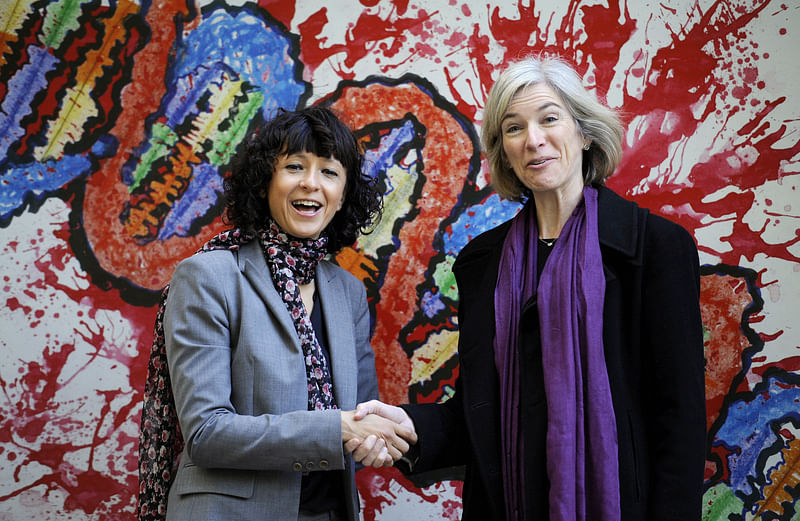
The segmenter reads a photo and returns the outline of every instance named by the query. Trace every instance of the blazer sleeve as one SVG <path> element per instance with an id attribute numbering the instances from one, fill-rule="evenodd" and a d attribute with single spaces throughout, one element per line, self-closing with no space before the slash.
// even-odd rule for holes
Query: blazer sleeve
<path id="1" fill-rule="evenodd" d="M 706 430 L 703 329 L 699 301 L 700 294 L 698 254 L 694 240 L 684 228 L 651 214 L 648 218 L 645 248 L 642 301 L 642 329 L 645 367 L 649 381 L 646 388 L 649 450 L 651 461 L 649 519 L 656 521 L 675 520 L 700 521 L 704 475 Z"/>
<path id="2" fill-rule="evenodd" d="M 345 463 L 341 438 L 340 412 L 336 410 L 314 411 L 298 410 L 276 414 L 243 414 L 234 407 L 232 400 L 232 376 L 231 361 L 232 345 L 237 341 L 241 306 L 254 304 L 240 302 L 243 283 L 233 255 L 228 250 L 198 254 L 178 264 L 171 281 L 165 314 L 165 341 L 175 403 L 186 445 L 186 451 L 193 463 L 202 467 L 261 470 L 297 470 L 296 463 L 325 461 L 328 469 L 343 469 Z M 267 382 L 252 382 L 259 392 L 274 392 L 278 401 L 288 388 Z M 274 334 L 267 323 L 262 325 L 264 334 Z"/>

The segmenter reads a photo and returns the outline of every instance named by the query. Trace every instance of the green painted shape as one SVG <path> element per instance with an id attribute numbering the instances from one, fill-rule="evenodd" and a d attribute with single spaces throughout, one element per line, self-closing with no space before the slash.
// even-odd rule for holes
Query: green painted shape
<path id="1" fill-rule="evenodd" d="M 264 98 L 263 92 L 253 91 L 247 94 L 246 100 L 236 104 L 235 110 L 231 112 L 231 117 L 225 121 L 230 125 L 225 129 L 215 133 L 211 152 L 208 159 L 211 164 L 219 167 L 228 164 L 238 145 L 245 137 L 251 121 L 262 105 Z"/>
<path id="2" fill-rule="evenodd" d="M 703 504 L 702 521 L 729 521 L 729 515 L 732 514 L 742 515 L 744 510 L 744 504 L 725 483 L 720 483 L 707 490 L 703 497 Z"/>
<path id="3" fill-rule="evenodd" d="M 152 127 L 151 136 L 149 139 L 149 146 L 146 152 L 140 156 L 139 161 L 133 175 L 133 184 L 128 188 L 129 192 L 133 192 L 140 184 L 150 171 L 154 162 L 161 158 L 166 157 L 170 154 L 172 148 L 178 140 L 178 136 L 172 129 L 160 122 L 156 122 Z"/>
<path id="4" fill-rule="evenodd" d="M 454 301 L 458 301 L 458 291 L 455 277 L 452 272 L 452 266 L 455 260 L 456 259 L 448 255 L 444 260 L 436 265 L 433 275 L 433 279 L 441 295 Z"/>
<path id="5" fill-rule="evenodd" d="M 44 18 L 42 28 L 43 43 L 50 48 L 59 48 L 70 31 L 78 31 L 81 26 L 79 19 L 81 12 L 81 2 L 78 0 L 61 0 L 48 5 Z"/>

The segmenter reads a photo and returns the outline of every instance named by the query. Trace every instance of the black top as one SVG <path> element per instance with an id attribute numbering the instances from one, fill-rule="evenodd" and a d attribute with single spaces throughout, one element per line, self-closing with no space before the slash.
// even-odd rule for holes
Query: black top
<path id="1" fill-rule="evenodd" d="M 521 312 L 519 349 L 520 393 L 520 433 L 525 469 L 524 496 L 526 503 L 525 508 L 529 519 L 548 519 L 549 515 L 548 495 L 549 481 L 547 476 L 546 459 L 540 456 L 546 453 L 546 430 L 547 422 L 541 419 L 547 417 L 547 406 L 544 382 L 540 329 L 538 318 L 536 293 L 524 305 Z M 555 244 L 539 241 L 537 247 L 537 280 L 541 279 L 541 274 Z"/>
<path id="2" fill-rule="evenodd" d="M 341 512 L 345 512 L 344 498 L 343 479 L 340 472 L 334 471 L 318 471 L 305 473 L 302 478 L 300 505 L 300 511 L 312 513 L 320 513 L 335 510 Z M 321 303 L 315 290 L 313 309 L 311 315 L 312 326 L 322 349 L 322 353 L 330 370 L 332 371 L 327 341 L 327 336 L 321 308 Z"/>

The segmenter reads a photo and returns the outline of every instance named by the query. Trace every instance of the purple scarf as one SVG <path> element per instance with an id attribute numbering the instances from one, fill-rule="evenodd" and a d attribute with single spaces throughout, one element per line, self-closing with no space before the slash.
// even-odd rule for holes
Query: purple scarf
<path id="1" fill-rule="evenodd" d="M 494 298 L 496 334 L 494 344 L 496 366 L 500 377 L 501 407 L 502 464 L 505 494 L 506 516 L 509 520 L 525 520 L 523 448 L 519 420 L 519 332 L 522 307 L 531 296 L 536 295 L 541 335 L 544 384 L 547 400 L 548 426 L 546 444 L 550 519 L 562 521 L 620 521 L 620 511 L 617 433 L 613 406 L 604 356 L 602 314 L 605 291 L 605 283 L 597 229 L 597 190 L 585 186 L 583 199 L 565 225 L 537 284 L 537 225 L 535 207 L 532 200 L 514 219 L 503 246 Z"/>

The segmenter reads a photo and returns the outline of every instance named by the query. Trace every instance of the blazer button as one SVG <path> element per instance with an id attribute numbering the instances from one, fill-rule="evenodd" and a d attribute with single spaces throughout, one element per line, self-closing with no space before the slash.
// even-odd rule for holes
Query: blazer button
<path id="1" fill-rule="evenodd" d="M 329 462 L 326 460 L 324 459 L 319 462 L 319 466 L 321 470 L 327 470 L 329 467 Z"/>
<path id="2" fill-rule="evenodd" d="M 302 463 L 298 462 L 295 462 L 292 467 L 294 471 L 299 472 L 303 470 L 303 466 Z"/>
<path id="3" fill-rule="evenodd" d="M 310 471 L 314 470 L 315 466 L 314 462 L 313 462 L 310 461 L 306 463 L 306 470 L 309 471 Z"/>

